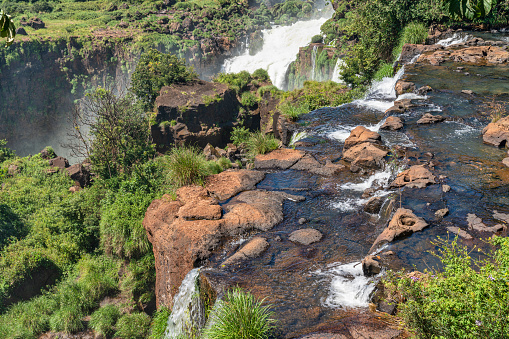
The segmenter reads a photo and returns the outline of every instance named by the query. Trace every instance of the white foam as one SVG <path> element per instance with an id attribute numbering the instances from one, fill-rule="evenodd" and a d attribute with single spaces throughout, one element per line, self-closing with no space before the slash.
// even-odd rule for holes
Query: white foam
<path id="1" fill-rule="evenodd" d="M 462 34 L 454 33 L 452 37 L 440 40 L 436 44 L 442 45 L 442 46 L 446 47 L 457 44 L 462 43 L 467 41 L 470 37 L 468 34 Z"/>
<path id="2" fill-rule="evenodd" d="M 335 67 L 333 71 L 332 79 L 331 80 L 337 83 L 344 83 L 340 76 L 340 72 L 342 67 L 345 63 L 341 58 L 338 58 Z"/>
<path id="3" fill-rule="evenodd" d="M 418 100 L 424 100 L 429 98 L 426 96 L 419 95 L 414 93 L 405 93 L 397 97 L 396 101 L 405 99 Z"/>
<path id="4" fill-rule="evenodd" d="M 372 187 L 376 184 L 378 186 L 383 186 L 387 185 L 392 175 L 392 171 L 389 169 L 385 169 L 387 170 L 377 172 L 369 177 L 364 181 L 360 183 L 346 183 L 341 186 L 342 189 L 356 191 L 363 192 L 367 189 Z"/>
<path id="5" fill-rule="evenodd" d="M 363 199 L 347 198 L 347 199 L 339 201 L 334 202 L 332 203 L 332 207 L 342 212 L 349 212 L 358 210 L 362 205 L 368 201 L 367 199 Z"/>

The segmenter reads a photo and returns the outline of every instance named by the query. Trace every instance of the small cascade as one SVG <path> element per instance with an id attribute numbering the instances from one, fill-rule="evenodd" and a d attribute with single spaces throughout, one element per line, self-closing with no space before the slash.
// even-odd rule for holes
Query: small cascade
<path id="1" fill-rule="evenodd" d="M 197 285 L 197 280 L 199 272 L 199 268 L 195 268 L 188 273 L 182 282 L 178 292 L 175 296 L 172 312 L 169 318 L 168 317 L 167 328 L 164 337 L 166 339 L 177 339 L 187 335 L 204 327 L 205 323 L 205 316 L 204 307 L 199 296 L 199 291 Z"/>
<path id="2" fill-rule="evenodd" d="M 344 61 L 340 58 L 339 57 L 334 68 L 331 80 L 337 83 L 344 83 L 340 76 L 341 67 L 344 65 Z"/>
<path id="3" fill-rule="evenodd" d="M 223 71 L 229 73 L 237 73 L 244 70 L 251 73 L 260 68 L 267 70 L 274 85 L 280 89 L 284 89 L 285 85 L 285 77 L 288 67 L 296 58 L 300 47 L 306 46 L 314 35 L 320 34 L 320 26 L 331 17 L 334 11 L 324 10 L 322 12 L 324 16 L 318 19 L 303 21 L 299 21 L 290 26 L 276 26 L 270 29 L 266 29 L 262 31 L 263 37 L 263 45 L 261 50 L 254 55 L 250 55 L 247 49 L 242 55 L 225 60 L 223 67 Z"/>
<path id="4" fill-rule="evenodd" d="M 314 45 L 311 57 L 311 70 L 312 68 L 311 75 L 311 80 L 317 80 L 315 79 L 316 75 L 316 59 L 318 47 L 317 45 Z"/>
<path id="5" fill-rule="evenodd" d="M 452 37 L 440 40 L 436 44 L 446 47 L 457 44 L 465 42 L 469 39 L 471 38 L 471 36 L 465 33 L 454 33 Z"/>

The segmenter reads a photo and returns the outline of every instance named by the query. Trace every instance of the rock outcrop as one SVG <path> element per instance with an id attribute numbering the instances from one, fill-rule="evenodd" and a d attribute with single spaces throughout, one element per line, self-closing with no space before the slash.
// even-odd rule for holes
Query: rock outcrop
<path id="1" fill-rule="evenodd" d="M 307 154 L 299 160 L 290 169 L 297 170 L 307 171 L 314 174 L 325 176 L 331 176 L 339 174 L 346 166 L 339 164 L 335 164 L 328 160 L 324 166 L 319 162 L 310 154 Z"/>
<path id="2" fill-rule="evenodd" d="M 388 226 L 384 230 L 377 238 L 369 251 L 371 252 L 378 247 L 377 246 L 383 243 L 391 242 L 399 238 L 407 236 L 415 232 L 421 231 L 423 229 L 428 225 L 425 220 L 421 218 L 416 216 L 411 210 L 403 208 L 399 208 L 395 213 Z"/>
<path id="3" fill-rule="evenodd" d="M 488 226 L 483 223 L 482 219 L 477 216 L 477 215 L 470 213 L 467 216 L 467 220 L 468 226 L 470 230 L 474 230 L 480 232 L 489 232 L 494 233 L 502 231 L 507 229 L 507 225 L 497 224 L 493 226 Z"/>
<path id="4" fill-rule="evenodd" d="M 207 189 L 211 195 L 221 201 L 227 200 L 228 199 L 243 191 L 251 190 L 255 189 L 256 184 L 263 180 L 266 175 L 262 172 L 258 171 L 241 169 L 242 170 L 229 170 L 207 177 L 206 181 Z"/>
<path id="5" fill-rule="evenodd" d="M 255 158 L 254 165 L 255 169 L 261 169 L 259 170 L 268 169 L 287 169 L 294 165 L 299 160 L 304 157 L 305 153 L 304 151 L 291 149 L 280 149 L 261 155 L 257 155 Z"/>
<path id="6" fill-rule="evenodd" d="M 436 184 L 435 177 L 424 165 L 414 165 L 408 169 L 398 174 L 395 180 L 391 183 L 390 187 L 401 187 L 405 186 L 411 188 L 423 188 L 430 184 Z"/>
<path id="7" fill-rule="evenodd" d="M 381 144 L 381 136 L 377 133 L 370 130 L 363 126 L 358 126 L 352 130 L 349 137 L 345 140 L 344 149 L 345 150 L 357 145 L 365 143 Z"/>
<path id="8" fill-rule="evenodd" d="M 508 143 L 509 139 L 509 116 L 501 119 L 495 122 L 489 123 L 482 131 L 484 143 L 499 147 L 503 147 Z"/>
<path id="9" fill-rule="evenodd" d="M 403 128 L 403 122 L 401 118 L 392 116 L 389 116 L 384 123 L 380 128 L 386 130 L 393 130 L 391 131 L 397 130 Z"/>
<path id="10" fill-rule="evenodd" d="M 265 238 L 261 237 L 256 237 L 252 239 L 233 255 L 224 261 L 222 265 L 233 265 L 243 261 L 257 257 L 263 253 L 269 246 L 269 244 Z"/>
<path id="11" fill-rule="evenodd" d="M 429 113 L 425 113 L 417 122 L 417 124 L 430 124 L 444 121 L 446 119 L 440 115 L 433 115 Z"/>
<path id="12" fill-rule="evenodd" d="M 396 94 L 397 96 L 401 95 L 405 93 L 411 93 L 415 91 L 416 89 L 415 84 L 411 82 L 407 82 L 402 80 L 400 80 L 396 83 L 395 88 Z"/>
<path id="13" fill-rule="evenodd" d="M 418 62 L 423 63 L 424 61 L 437 66 L 447 61 L 477 64 L 504 64 L 509 62 L 509 51 L 497 46 L 475 46 L 463 48 L 457 48 L 457 45 L 455 49 L 437 50 L 431 53 L 424 53 L 418 58 Z"/>
<path id="14" fill-rule="evenodd" d="M 348 150 L 343 153 L 343 160 L 351 163 L 350 168 L 354 172 L 358 170 L 360 167 L 365 168 L 380 168 L 383 162 L 384 157 L 388 154 L 388 152 L 370 143 L 366 142 L 367 143 L 360 144 L 348 149 Z"/>

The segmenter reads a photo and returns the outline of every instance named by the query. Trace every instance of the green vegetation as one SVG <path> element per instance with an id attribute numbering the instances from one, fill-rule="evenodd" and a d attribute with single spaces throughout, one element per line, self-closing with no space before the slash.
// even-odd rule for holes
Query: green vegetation
<path id="1" fill-rule="evenodd" d="M 145 313 L 134 313 L 132 314 L 125 314 L 121 316 L 116 325 L 117 331 L 114 336 L 125 339 L 144 339 L 148 336 L 150 328 L 150 317 Z"/>
<path id="2" fill-rule="evenodd" d="M 131 83 L 131 89 L 138 99 L 143 102 L 145 109 L 151 109 L 159 92 L 163 86 L 168 86 L 175 83 L 185 83 L 197 78 L 197 74 L 191 69 L 186 67 L 185 61 L 171 54 L 165 54 L 153 49 L 151 49 L 142 54 L 135 71 L 132 76 Z"/>
<path id="3" fill-rule="evenodd" d="M 247 128 L 243 126 L 237 126 L 239 127 L 234 127 L 230 137 L 233 144 L 237 146 L 238 146 L 244 143 L 248 140 L 251 133 L 248 128 Z"/>
<path id="4" fill-rule="evenodd" d="M 156 313 L 153 318 L 149 339 L 161 339 L 167 327 L 167 322 L 171 312 L 168 308 L 163 306 Z"/>
<path id="5" fill-rule="evenodd" d="M 169 170 L 168 180 L 179 186 L 194 184 L 202 184 L 205 176 L 210 174 L 207 160 L 201 151 L 193 147 L 175 147 L 170 150 L 168 156 L 166 165 Z"/>
<path id="6" fill-rule="evenodd" d="M 240 94 L 246 90 L 248 85 L 252 79 L 251 75 L 246 71 L 242 71 L 238 73 L 221 73 L 216 76 L 213 80 L 215 82 L 226 84 L 232 89 L 236 91 L 237 94 Z"/>
<path id="7" fill-rule="evenodd" d="M 246 147 L 248 150 L 248 154 L 250 158 L 254 158 L 256 155 L 263 154 L 267 153 L 278 148 L 279 142 L 274 136 L 270 134 L 266 134 L 261 131 L 257 131 L 259 132 L 254 132 L 250 134 L 248 139 L 245 142 Z"/>
<path id="8" fill-rule="evenodd" d="M 400 301 L 399 312 L 406 324 L 415 334 L 419 338 L 508 338 L 509 331 L 509 239 L 496 237 L 489 242 L 499 248 L 492 253 L 487 253 L 487 259 L 474 259 L 475 253 L 460 245 L 456 239 L 451 243 L 444 239 L 438 239 L 435 245 L 439 247 L 438 253 L 433 253 L 442 261 L 444 271 L 433 270 L 420 275 L 414 275 L 410 277 L 402 272 L 389 276 L 385 283 L 387 290 Z"/>
<path id="9" fill-rule="evenodd" d="M 323 41 L 323 36 L 321 35 L 316 35 L 312 37 L 311 42 L 312 43 L 322 43 Z"/>
<path id="10" fill-rule="evenodd" d="M 421 23 L 416 23 L 414 22 L 407 25 L 403 30 L 400 37 L 398 45 L 394 49 L 392 53 L 395 61 L 398 58 L 402 51 L 404 44 L 424 44 L 426 39 L 428 35 L 428 29 L 425 25 Z"/>
<path id="11" fill-rule="evenodd" d="M 309 112 L 308 106 L 304 105 L 294 105 L 288 102 L 284 102 L 279 108 L 281 112 L 282 115 L 293 121 L 297 120 L 300 116 Z"/>
<path id="12" fill-rule="evenodd" d="M 100 334 L 106 337 L 111 337 L 115 332 L 115 325 L 117 321 L 121 314 L 118 308 L 114 305 L 107 305 L 100 308 L 91 315 L 89 327 L 93 329 L 96 334 Z"/>
<path id="13" fill-rule="evenodd" d="M 241 102 L 240 100 L 241 105 L 249 109 L 253 108 L 258 102 L 258 100 L 256 96 L 251 92 L 243 92 L 241 98 Z"/>
<path id="14" fill-rule="evenodd" d="M 223 301 L 218 301 L 211 315 L 212 319 L 212 326 L 206 330 L 206 337 L 210 339 L 264 339 L 268 338 L 274 328 L 273 312 L 270 311 L 270 306 L 263 306 L 263 301 L 258 301 L 249 293 L 239 289 L 235 289 L 228 292 Z"/>
<path id="15" fill-rule="evenodd" d="M 263 82 L 270 82 L 270 77 L 268 73 L 265 69 L 257 69 L 251 74 L 252 78 Z"/>
<path id="16" fill-rule="evenodd" d="M 16 34 L 15 30 L 16 30 L 15 26 L 12 20 L 10 15 L 6 14 L 3 10 L 0 10 L 0 37 L 4 38 L 8 38 L 6 40 L 6 45 L 9 46 L 14 40 L 14 38 Z"/>
<path id="17" fill-rule="evenodd" d="M 373 78 L 373 80 L 377 81 L 381 81 L 384 77 L 392 77 L 394 69 L 392 64 L 390 63 L 385 63 L 385 62 L 381 64 L 379 68 L 375 74 Z"/>
<path id="18" fill-rule="evenodd" d="M 472 20 L 476 18 L 484 18 L 489 15 L 497 1 L 493 0 L 445 0 L 444 2 L 449 5 L 448 10 L 451 16 L 454 16 L 462 20 Z"/>

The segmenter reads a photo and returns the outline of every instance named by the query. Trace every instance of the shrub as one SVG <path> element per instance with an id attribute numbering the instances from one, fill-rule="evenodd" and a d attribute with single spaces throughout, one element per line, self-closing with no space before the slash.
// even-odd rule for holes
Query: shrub
<path id="1" fill-rule="evenodd" d="M 167 322 L 171 312 L 167 307 L 163 306 L 158 310 L 154 316 L 152 321 L 149 339 L 161 339 L 163 336 L 167 326 Z"/>
<path id="2" fill-rule="evenodd" d="M 171 54 L 164 54 L 154 49 L 150 49 L 142 54 L 131 79 L 131 89 L 136 96 L 144 103 L 146 109 L 151 109 L 154 102 L 160 91 L 163 86 L 168 86 L 174 83 L 185 83 L 197 78 L 197 75 L 192 68 L 186 68 L 185 61 Z"/>
<path id="3" fill-rule="evenodd" d="M 249 156 L 253 158 L 257 155 L 267 153 L 278 148 L 279 142 L 273 135 L 269 134 L 265 134 L 260 131 L 251 134 L 246 142 L 246 146 L 248 150 Z"/>
<path id="4" fill-rule="evenodd" d="M 0 139 L 0 164 L 6 160 L 11 158 L 14 157 L 15 152 L 6 147 L 5 146 L 7 143 L 7 141 Z"/>
<path id="5" fill-rule="evenodd" d="M 235 289 L 228 292 L 224 301 L 218 301 L 214 310 L 211 315 L 212 319 L 212 326 L 206 330 L 206 337 L 210 339 L 263 339 L 268 338 L 271 331 L 273 330 L 275 321 L 271 318 L 273 314 L 270 310 L 270 306 L 262 306 L 263 301 L 258 301 L 249 293 L 244 292 L 239 289 Z"/>
<path id="6" fill-rule="evenodd" d="M 241 101 L 240 101 L 242 105 L 248 108 L 253 108 L 257 103 L 257 99 L 255 95 L 253 93 L 249 92 L 244 92 L 241 97 Z"/>
<path id="7" fill-rule="evenodd" d="M 208 174 L 207 167 L 207 162 L 205 157 L 201 151 L 193 147 L 175 147 L 170 150 L 167 160 L 167 165 L 169 172 L 169 181 L 174 183 L 179 186 L 183 186 L 193 184 L 200 184 L 203 182 L 203 178 Z"/>
<path id="8" fill-rule="evenodd" d="M 300 116 L 309 112 L 309 110 L 306 105 L 292 104 L 288 102 L 281 104 L 279 108 L 282 114 L 283 115 L 289 119 L 294 121 L 298 119 Z"/>
<path id="9" fill-rule="evenodd" d="M 275 86 L 273 85 L 266 85 L 268 86 L 263 86 L 258 89 L 257 93 L 259 97 L 263 97 L 265 93 L 269 92 L 273 95 L 275 95 L 281 91 Z"/>
<path id="10" fill-rule="evenodd" d="M 89 325 L 94 331 L 96 333 L 104 336 L 109 337 L 113 335 L 115 331 L 114 327 L 117 321 L 120 316 L 120 312 L 118 308 L 114 305 L 107 305 L 100 308 L 93 313 L 92 313 Z"/>
<path id="11" fill-rule="evenodd" d="M 249 138 L 250 134 L 250 133 L 249 129 L 243 126 L 237 126 L 239 127 L 234 127 L 230 137 L 230 139 L 234 145 L 238 146 L 244 143 L 246 143 Z"/>
<path id="12" fill-rule="evenodd" d="M 311 43 L 322 43 L 323 41 L 323 36 L 321 35 L 314 35 L 311 40 Z"/>
<path id="13" fill-rule="evenodd" d="M 270 79 L 268 72 L 264 69 L 261 68 L 256 70 L 252 73 L 252 78 L 256 79 L 260 81 L 269 81 Z"/>
<path id="14" fill-rule="evenodd" d="M 428 34 L 428 28 L 422 23 L 418 23 L 414 22 L 407 25 L 403 30 L 400 37 L 399 42 L 393 52 L 393 57 L 396 58 L 401 54 L 402 49 L 405 44 L 424 44 Z"/>
<path id="15" fill-rule="evenodd" d="M 144 339 L 148 336 L 150 327 L 150 318 L 147 314 L 143 313 L 135 313 L 133 314 L 125 314 L 121 316 L 118 320 L 116 324 L 117 331 L 114 336 L 126 339 Z"/>
<path id="16" fill-rule="evenodd" d="M 486 260 L 473 259 L 474 254 L 465 247 L 458 244 L 457 237 L 451 244 L 446 240 L 439 238 L 435 245 L 439 247 L 438 253 L 434 253 L 441 261 L 444 267 L 443 271 L 434 270 L 426 272 L 420 276 L 409 277 L 405 274 L 401 273 L 390 275 L 385 283 L 388 290 L 400 295 L 400 300 L 405 301 L 400 304 L 399 309 L 406 323 L 415 333 L 420 338 L 507 338 L 509 334 L 509 239 L 496 237 L 490 242 L 500 247 L 494 252 L 489 254 Z"/>
<path id="17" fill-rule="evenodd" d="M 235 90 L 238 94 L 244 91 L 251 80 L 251 75 L 246 71 L 242 71 L 238 73 L 221 73 L 216 76 L 213 80 L 215 82 L 227 84 L 231 89 Z"/>
<path id="18" fill-rule="evenodd" d="M 393 75 L 393 65 L 389 63 L 383 63 L 375 74 L 374 76 L 374 80 L 376 81 L 380 81 L 385 77 L 392 77 Z"/>

